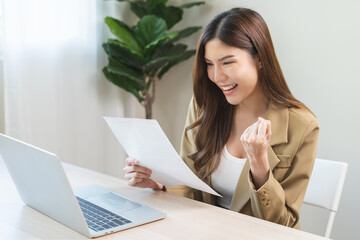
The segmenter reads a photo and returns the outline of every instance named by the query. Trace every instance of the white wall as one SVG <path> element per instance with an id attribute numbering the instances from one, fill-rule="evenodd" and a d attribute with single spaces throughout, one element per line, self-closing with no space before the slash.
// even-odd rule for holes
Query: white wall
<path id="1" fill-rule="evenodd" d="M 320 123 L 320 134 L 317 157 L 345 162 L 349 163 L 349 168 L 338 213 L 336 217 L 331 238 L 336 239 L 357 239 L 360 234 L 359 224 L 357 218 L 360 214 L 358 202 L 360 198 L 360 189 L 357 184 L 360 174 L 360 158 L 358 153 L 360 129 L 359 121 L 360 115 L 359 104 L 360 78 L 359 74 L 360 38 L 360 1 L 350 0 L 337 1 L 333 0 L 320 0 L 316 1 L 306 0 L 299 1 L 277 0 L 247 0 L 239 1 L 225 0 L 219 1 L 211 0 L 206 2 L 205 6 L 191 8 L 186 11 L 183 21 L 174 27 L 179 29 L 183 27 L 197 25 L 205 26 L 213 16 L 222 11 L 238 6 L 249 7 L 259 12 L 264 18 L 270 29 L 279 61 L 288 83 L 294 95 L 310 107 L 317 117 Z M 176 67 L 169 72 L 158 85 L 156 100 L 154 108 L 154 116 L 159 122 L 175 147 L 179 150 L 180 141 L 186 115 L 187 108 L 192 92 L 191 70 L 194 57 L 192 59 Z M 306 225 L 312 225 L 315 232 L 321 234 L 323 229 L 319 230 L 324 225 L 320 222 L 327 218 L 321 210 L 315 214 Z M 191 47 L 195 48 L 199 35 L 197 34 L 184 41 Z M 174 5 L 179 5 L 186 1 L 174 0 L 168 2 Z M 306 209 L 308 214 L 314 213 L 314 209 Z"/>

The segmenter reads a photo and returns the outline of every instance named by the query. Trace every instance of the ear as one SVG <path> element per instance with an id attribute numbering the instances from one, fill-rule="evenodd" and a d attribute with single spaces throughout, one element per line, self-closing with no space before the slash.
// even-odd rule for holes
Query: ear
<path id="1" fill-rule="evenodd" d="M 256 55 L 256 59 L 255 59 L 258 67 L 259 69 L 262 68 L 262 64 L 258 55 L 257 57 Z"/>

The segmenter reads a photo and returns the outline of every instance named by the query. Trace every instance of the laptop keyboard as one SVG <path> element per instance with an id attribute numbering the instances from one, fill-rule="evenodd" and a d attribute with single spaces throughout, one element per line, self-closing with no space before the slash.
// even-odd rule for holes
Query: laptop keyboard
<path id="1" fill-rule="evenodd" d="M 97 232 L 100 231 L 127 224 L 132 223 L 132 221 L 111 212 L 92 203 L 81 198 L 77 197 L 76 197 L 78 201 L 89 228 Z"/>

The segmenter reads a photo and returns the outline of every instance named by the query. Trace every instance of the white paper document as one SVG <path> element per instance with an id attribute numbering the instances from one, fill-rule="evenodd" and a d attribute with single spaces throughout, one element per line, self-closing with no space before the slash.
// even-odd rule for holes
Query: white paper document
<path id="1" fill-rule="evenodd" d="M 152 170 L 151 178 L 156 181 L 166 186 L 183 185 L 219 196 L 221 196 L 195 175 L 187 166 L 175 150 L 165 134 L 156 120 L 150 119 L 123 118 L 113 117 L 104 117 L 110 128 L 128 155 L 139 160 L 141 165 Z"/>

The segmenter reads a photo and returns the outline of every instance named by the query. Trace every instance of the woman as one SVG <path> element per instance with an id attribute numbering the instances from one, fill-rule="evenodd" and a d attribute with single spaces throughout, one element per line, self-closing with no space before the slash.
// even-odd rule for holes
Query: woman
<path id="1" fill-rule="evenodd" d="M 249 9 L 235 8 L 218 15 L 206 26 L 199 41 L 193 75 L 194 96 L 190 104 L 180 154 L 190 169 L 224 197 L 221 198 L 183 186 L 168 187 L 167 191 L 177 193 L 195 199 L 294 228 L 299 228 L 299 211 L 302 204 L 315 159 L 319 130 L 318 121 L 305 105 L 293 97 L 286 83 L 278 62 L 267 25 L 259 14 Z M 151 170 L 141 166 L 137 159 L 127 158 L 127 165 L 124 169 L 126 178 L 131 186 L 165 189 L 162 184 L 151 180 Z"/>

